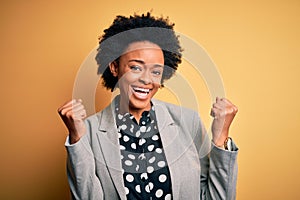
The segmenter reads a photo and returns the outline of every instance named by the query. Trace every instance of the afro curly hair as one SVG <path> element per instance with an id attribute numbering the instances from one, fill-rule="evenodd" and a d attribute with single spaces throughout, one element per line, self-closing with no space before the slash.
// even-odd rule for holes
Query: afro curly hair
<path id="1" fill-rule="evenodd" d="M 116 16 L 111 26 L 104 30 L 104 34 L 99 39 L 99 46 L 97 50 L 96 60 L 98 65 L 98 74 L 102 74 L 102 83 L 108 90 L 109 88 L 112 92 L 118 81 L 117 77 L 113 76 L 108 66 L 112 62 L 119 62 L 119 59 L 129 45 L 134 42 L 147 41 L 156 44 L 162 49 L 164 57 L 164 63 L 165 67 L 163 72 L 161 85 L 166 80 L 172 77 L 181 62 L 182 54 L 182 50 L 177 36 L 173 28 L 175 24 L 169 22 L 169 18 L 157 17 L 152 16 L 150 12 L 146 12 L 148 13 L 140 15 L 135 14 L 132 16 L 127 17 L 123 16 Z"/>

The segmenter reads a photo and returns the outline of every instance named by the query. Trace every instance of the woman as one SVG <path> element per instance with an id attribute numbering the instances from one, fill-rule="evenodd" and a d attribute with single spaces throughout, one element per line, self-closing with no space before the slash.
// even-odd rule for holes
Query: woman
<path id="1" fill-rule="evenodd" d="M 238 108 L 225 98 L 217 98 L 211 110 L 211 114 L 214 118 L 212 129 L 213 136 L 212 141 L 207 142 L 207 135 L 199 117 L 197 113 L 191 110 L 153 99 L 153 97 L 166 80 L 172 76 L 181 61 L 181 47 L 173 29 L 174 24 L 170 23 L 168 19 L 156 18 L 147 13 L 146 15 L 136 15 L 128 17 L 118 16 L 100 39 L 98 53 L 96 57 L 103 80 L 103 85 L 108 89 L 119 88 L 120 93 L 107 108 L 87 118 L 82 100 L 71 100 L 57 110 L 69 130 L 69 135 L 65 144 L 68 154 L 68 179 L 73 199 L 190 199 L 235 199 L 235 194 L 237 170 L 236 158 L 238 149 L 229 137 L 229 128 Z"/>

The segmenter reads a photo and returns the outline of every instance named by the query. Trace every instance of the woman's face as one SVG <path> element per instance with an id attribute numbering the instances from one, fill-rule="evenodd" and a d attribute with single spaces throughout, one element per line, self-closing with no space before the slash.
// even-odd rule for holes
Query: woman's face
<path id="1" fill-rule="evenodd" d="M 141 42 L 135 42 L 129 45 L 124 54 L 119 58 L 119 64 L 115 63 L 110 63 L 110 69 L 113 75 L 118 78 L 118 82 L 120 90 L 121 100 L 121 106 L 128 106 L 129 111 L 138 112 L 148 110 L 151 108 L 151 99 L 155 94 L 158 90 L 160 86 L 162 77 L 164 65 L 164 58 L 163 53 L 161 49 L 158 45 L 145 41 Z"/>

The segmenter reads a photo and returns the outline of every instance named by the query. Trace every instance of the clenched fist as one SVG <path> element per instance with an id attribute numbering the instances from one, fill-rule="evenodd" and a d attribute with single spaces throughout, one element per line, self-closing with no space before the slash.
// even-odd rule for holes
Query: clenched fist
<path id="1" fill-rule="evenodd" d="M 238 108 L 227 99 L 225 98 L 219 98 L 217 97 L 215 102 L 212 107 L 211 112 L 211 116 L 215 118 L 214 119 L 212 125 L 212 129 L 213 141 L 216 146 L 223 146 L 224 142 L 228 136 L 229 132 L 229 128 L 235 116 L 238 111 Z"/>
<path id="2" fill-rule="evenodd" d="M 67 102 L 57 110 L 60 116 L 64 122 L 69 132 L 69 137 L 71 145 L 72 144 L 77 142 L 86 132 L 86 127 L 84 121 L 83 121 L 86 116 L 86 111 L 82 103 L 82 100 L 76 100 L 74 99 L 68 102 Z"/>

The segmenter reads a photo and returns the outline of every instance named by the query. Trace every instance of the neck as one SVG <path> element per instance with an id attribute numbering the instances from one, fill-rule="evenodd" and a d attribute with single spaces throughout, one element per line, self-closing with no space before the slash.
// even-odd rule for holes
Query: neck
<path id="1" fill-rule="evenodd" d="M 127 113 L 129 113 L 134 116 L 134 117 L 139 124 L 139 122 L 140 120 L 143 112 L 145 111 L 149 111 L 151 108 L 151 104 L 148 104 L 150 105 L 144 108 L 138 108 L 131 106 L 129 100 L 124 99 L 126 100 L 124 100 L 121 96 L 120 101 L 120 111 L 122 114 Z"/>

